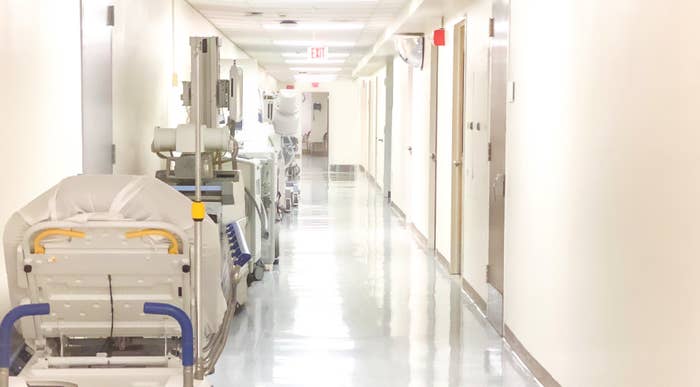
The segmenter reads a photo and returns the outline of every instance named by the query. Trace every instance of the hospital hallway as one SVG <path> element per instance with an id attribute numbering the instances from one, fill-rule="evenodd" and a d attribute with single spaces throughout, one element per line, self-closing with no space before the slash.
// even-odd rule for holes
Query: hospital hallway
<path id="1" fill-rule="evenodd" d="M 5 188 L 0 197 L 0 387 L 700 387 L 700 0 L 0 0 L 0 160 Z"/>
<path id="2" fill-rule="evenodd" d="M 296 211 L 285 218 L 279 267 L 250 288 L 250 300 L 234 321 L 230 339 L 212 378 L 213 386 L 334 386 L 391 387 L 470 386 L 528 387 L 537 385 L 504 344 L 501 338 L 462 291 L 458 277 L 448 275 L 432 256 L 417 245 L 411 233 L 393 211 L 376 187 L 361 173 L 328 172 L 325 158 L 304 157 L 302 181 L 302 203 Z"/>

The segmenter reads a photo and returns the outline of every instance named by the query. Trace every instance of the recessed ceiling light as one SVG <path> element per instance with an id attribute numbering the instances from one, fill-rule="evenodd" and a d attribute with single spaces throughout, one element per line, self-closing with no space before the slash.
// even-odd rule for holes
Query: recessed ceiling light
<path id="1" fill-rule="evenodd" d="M 312 65 L 335 64 L 341 64 L 345 63 L 345 59 L 330 59 L 323 61 L 318 60 L 300 59 L 288 59 L 284 61 L 288 64 L 308 64 Z"/>
<path id="2" fill-rule="evenodd" d="M 287 30 L 310 31 L 316 30 L 319 31 L 339 31 L 360 30 L 364 28 L 364 24 L 360 23 L 352 23 L 342 22 L 338 23 L 328 22 L 305 22 L 283 21 L 278 24 L 267 23 L 269 24 L 263 24 L 263 28 L 270 30 Z"/>
<path id="3" fill-rule="evenodd" d="M 308 54 L 305 52 L 300 53 L 294 52 L 286 52 L 281 54 L 283 57 L 288 58 L 307 58 Z M 348 53 L 328 53 L 328 58 L 346 58 L 350 56 L 350 54 Z"/>
<path id="4" fill-rule="evenodd" d="M 294 77 L 296 81 L 301 82 L 330 82 L 334 81 L 339 77 L 335 74 L 296 74 Z"/>
<path id="5" fill-rule="evenodd" d="M 306 73 L 311 73 L 332 72 L 339 72 L 343 69 L 339 67 L 291 67 L 290 70 L 292 71 Z"/>
<path id="6" fill-rule="evenodd" d="M 280 46 L 310 47 L 313 46 L 339 47 L 353 47 L 355 44 L 355 42 L 349 41 L 319 41 L 297 40 L 274 40 L 273 44 Z"/>

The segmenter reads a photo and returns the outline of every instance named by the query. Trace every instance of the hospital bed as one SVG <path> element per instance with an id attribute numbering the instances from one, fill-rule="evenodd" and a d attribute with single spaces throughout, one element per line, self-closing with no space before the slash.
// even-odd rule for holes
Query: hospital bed
<path id="1" fill-rule="evenodd" d="M 173 318 L 145 313 L 143 303 L 159 303 L 177 307 L 192 319 L 199 309 L 203 366 L 206 373 L 211 372 L 223 348 L 235 307 L 237 285 L 245 275 L 235 263 L 249 253 L 239 225 L 235 222 L 220 227 L 207 217 L 202 221 L 203 239 L 199 294 L 195 294 L 193 263 L 193 225 L 190 200 L 161 181 L 151 177 L 113 176 L 77 176 L 66 179 L 13 215 L 7 225 L 4 240 L 5 261 L 11 306 L 48 303 L 50 314 L 20 320 L 11 360 L 11 372 L 19 374 L 9 379 L 12 386 L 181 386 L 183 368 L 181 361 L 183 344 L 181 328 Z M 195 385 L 209 385 L 203 379 Z"/>

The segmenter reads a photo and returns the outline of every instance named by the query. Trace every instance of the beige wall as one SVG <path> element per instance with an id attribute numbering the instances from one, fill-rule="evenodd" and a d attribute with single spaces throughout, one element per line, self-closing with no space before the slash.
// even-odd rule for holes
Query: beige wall
<path id="1" fill-rule="evenodd" d="M 0 230 L 4 230 L 5 224 L 13 213 L 65 177 L 80 173 L 82 169 L 80 19 L 80 1 L 22 0 L 0 1 L 0 100 L 0 163 L 3 167 L 3 190 L 0 205 Z M 7 292 L 0 292 L 0 310 L 6 310 L 8 305 Z M 6 277 L 4 273 L 0 277 L 0 289 L 6 289 Z"/>
<path id="2" fill-rule="evenodd" d="M 322 84 L 316 89 L 310 83 L 296 82 L 296 91 L 301 92 L 329 92 L 329 106 L 330 111 L 329 134 L 329 165 L 359 165 L 361 161 L 361 129 L 360 118 L 361 84 L 350 80 L 339 80 Z"/>
<path id="3" fill-rule="evenodd" d="M 488 24 L 491 13 L 491 2 L 484 0 L 480 1 L 453 3 L 446 12 L 447 45 L 439 49 L 438 72 L 438 91 L 436 219 L 436 244 L 438 251 L 446 257 L 450 257 L 451 206 L 451 174 L 453 53 L 452 40 L 453 36 L 452 27 L 466 16 L 468 48 L 465 112 L 465 121 L 481 122 L 482 131 L 465 134 L 465 145 L 463 187 L 464 199 L 462 275 L 477 291 L 482 298 L 487 299 L 487 292 L 485 271 L 488 260 L 488 195 L 489 191 L 487 150 L 488 146 L 488 43 Z M 410 74 L 407 66 L 399 60 L 395 62 L 395 81 L 392 181 L 392 198 L 422 234 L 428 236 L 428 195 L 429 191 L 428 174 L 430 166 L 429 133 L 431 51 L 436 49 L 427 38 L 425 67 L 422 71 L 416 69 Z M 433 30 L 440 27 L 439 19 L 426 21 L 425 34 L 430 38 Z M 413 147 L 412 155 L 408 155 L 407 146 Z"/>
<path id="4" fill-rule="evenodd" d="M 115 174 L 153 174 L 160 166 L 160 160 L 149 150 L 155 126 L 173 127 L 187 121 L 187 112 L 180 99 L 182 91 L 181 82 L 190 79 L 190 68 L 191 64 L 189 40 L 190 36 L 220 36 L 220 55 L 224 62 L 248 56 L 226 38 L 184 0 L 152 0 L 146 1 L 116 0 L 115 5 L 115 23 L 113 39 L 113 53 L 114 139 L 116 146 L 116 157 Z M 259 104 L 259 98 L 254 90 L 254 103 Z"/>
<path id="5" fill-rule="evenodd" d="M 697 26 L 700 4 L 696 1 L 578 1 L 540 0 L 512 2 L 510 77 L 516 84 L 516 100 L 508 109 L 505 304 L 506 322 L 529 350 L 563 386 L 632 386 L 639 387 L 700 385 L 699 349 L 700 299 L 700 151 L 699 87 L 700 39 Z"/>
<path id="6" fill-rule="evenodd" d="M 428 169 L 430 165 L 429 151 L 429 143 L 431 52 L 433 48 L 430 40 L 426 39 L 425 62 L 423 69 L 411 68 L 396 56 L 394 60 L 394 76 L 393 80 L 394 94 L 392 113 L 392 174 L 391 178 L 392 200 L 406 216 L 407 221 L 413 224 L 423 236 L 428 236 Z M 412 151 L 407 151 L 410 146 Z"/>

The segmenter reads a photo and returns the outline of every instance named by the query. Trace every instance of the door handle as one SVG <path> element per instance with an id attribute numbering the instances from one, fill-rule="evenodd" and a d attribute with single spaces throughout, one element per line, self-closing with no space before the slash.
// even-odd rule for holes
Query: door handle
<path id="1" fill-rule="evenodd" d="M 501 173 L 498 173 L 494 178 L 491 186 L 492 196 L 494 200 L 497 200 L 498 194 L 498 186 L 500 182 L 502 184 L 501 188 L 501 192 L 502 196 L 500 197 L 505 197 L 505 188 L 506 190 L 505 183 L 506 185 L 505 178 L 505 174 Z"/>
<path id="2" fill-rule="evenodd" d="M 385 140 L 381 139 L 377 139 L 378 142 L 382 142 Z"/>
<path id="3" fill-rule="evenodd" d="M 436 155 L 435 153 L 431 153 L 431 160 L 435 161 L 436 159 Z"/>
<path id="4" fill-rule="evenodd" d="M 453 161 L 454 166 L 456 167 L 460 167 L 462 164 L 462 162 L 460 161 Z"/>

